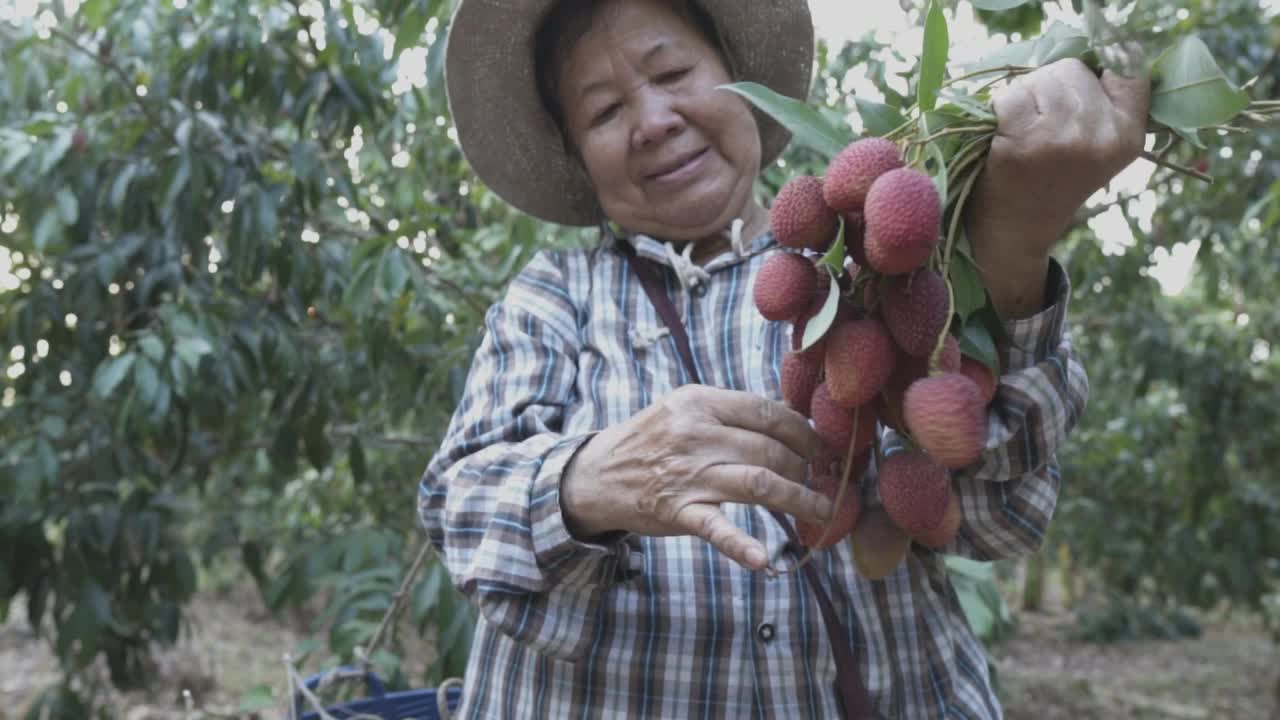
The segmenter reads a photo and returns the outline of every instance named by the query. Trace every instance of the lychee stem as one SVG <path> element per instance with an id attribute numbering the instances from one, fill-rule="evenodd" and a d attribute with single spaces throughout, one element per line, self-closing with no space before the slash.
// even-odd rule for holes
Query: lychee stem
<path id="1" fill-rule="evenodd" d="M 909 145 L 924 145 L 946 136 L 969 133 L 984 133 L 993 132 L 996 128 L 995 124 L 991 123 L 984 123 L 979 125 L 952 127 L 948 127 L 938 131 L 926 137 L 920 138 L 909 142 Z"/>
<path id="2" fill-rule="evenodd" d="M 973 165 L 973 170 L 963 184 L 962 188 L 953 205 L 950 227 L 948 231 L 946 249 L 943 264 L 943 272 L 944 278 L 948 275 L 953 248 L 959 235 L 959 224 L 969 197 L 985 165 L 985 160 Z"/>
<path id="3" fill-rule="evenodd" d="M 948 79 L 943 83 L 942 87 L 947 88 L 963 81 L 991 74 L 999 74 L 1002 76 L 997 80 L 1011 79 L 1020 75 L 1027 74 L 1034 71 L 1036 68 L 1026 66 L 1006 65 L 1002 66 L 984 69 Z"/>

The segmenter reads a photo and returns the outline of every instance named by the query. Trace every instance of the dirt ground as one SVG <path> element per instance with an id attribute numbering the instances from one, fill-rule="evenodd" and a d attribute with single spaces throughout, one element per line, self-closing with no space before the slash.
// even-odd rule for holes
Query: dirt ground
<path id="1" fill-rule="evenodd" d="M 1280 717 L 1277 693 L 1280 676 L 1280 654 L 1257 624 L 1247 621 L 1209 622 L 1201 638 L 1175 641 L 1147 641 L 1095 646 L 1065 638 L 1072 619 L 1065 613 L 1021 613 L 1018 635 L 993 647 L 1007 717 L 1011 720 L 1069 720 L 1170 718 L 1174 720 L 1273 720 Z M 129 720 L 255 717 L 240 708 L 254 687 L 269 686 L 279 701 L 287 687 L 284 658 L 305 636 L 300 624 L 271 618 L 250 591 L 222 595 L 202 594 L 193 605 L 191 629 L 179 646 L 160 657 L 161 674 L 152 690 L 112 698 L 116 717 Z M 15 720 L 42 687 L 57 679 L 56 663 L 47 642 L 32 637 L 18 602 L 7 623 L 0 625 L 0 720 Z M 184 703 L 183 689 L 191 690 L 191 706 Z M 276 712 L 266 711 L 260 717 L 276 717 Z"/>

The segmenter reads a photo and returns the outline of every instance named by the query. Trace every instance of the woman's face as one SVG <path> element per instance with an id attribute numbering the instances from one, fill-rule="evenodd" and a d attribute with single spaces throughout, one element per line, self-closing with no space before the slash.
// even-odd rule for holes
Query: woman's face
<path id="1" fill-rule="evenodd" d="M 732 81 L 718 53 L 688 19 L 664 0 L 608 0 L 591 28 L 570 50 L 561 69 L 560 97 L 570 137 L 579 151 L 606 216 L 628 230 L 672 241 L 698 240 L 715 234 L 750 211 L 754 180 L 759 171 L 761 149 L 757 125 L 746 103 L 733 94 L 715 87 Z"/>

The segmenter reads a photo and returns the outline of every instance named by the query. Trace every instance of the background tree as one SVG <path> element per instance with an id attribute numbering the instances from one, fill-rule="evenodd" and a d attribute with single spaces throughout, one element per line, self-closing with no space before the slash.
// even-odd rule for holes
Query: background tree
<path id="1" fill-rule="evenodd" d="M 146 682 L 153 643 L 175 641 L 185 605 L 210 571 L 231 562 L 253 578 L 269 607 L 278 610 L 324 597 L 327 654 L 346 661 L 372 636 L 419 541 L 413 485 L 443 434 L 479 336 L 484 310 L 539 246 L 590 242 L 591 235 L 547 226 L 512 212 L 471 176 L 453 139 L 440 73 L 451 3 L 443 0 L 178 0 L 174 3 L 88 1 L 42 5 L 35 19 L 0 10 L 0 276 L 0 379 L 0 618 L 19 600 L 55 645 L 69 681 L 45 698 L 50 710 L 81 717 L 82 674 L 101 658 L 120 687 Z M 1158 173 L 1150 193 L 1115 205 L 1128 219 L 1132 243 L 1097 237 L 1084 215 L 1064 247 L 1076 290 L 1072 317 L 1093 381 L 1091 408 L 1063 460 L 1065 484 L 1056 537 L 1121 608 L 1211 607 L 1225 600 L 1257 610 L 1275 591 L 1280 558 L 1275 392 L 1280 356 L 1271 354 L 1280 315 L 1270 300 L 1280 259 L 1280 168 L 1274 130 L 1244 136 L 1204 137 L 1205 149 L 1183 147 L 1174 159 L 1207 163 L 1218 181 L 1211 187 Z M 1156 47 L 1194 29 L 1239 84 L 1258 76 L 1254 97 L 1276 97 L 1280 19 L 1257 0 L 1222 0 L 1136 8 L 1128 24 Z M 401 677 L 396 643 L 374 659 L 398 683 L 431 684 L 462 671 L 474 615 L 432 562 L 406 604 L 419 631 L 433 637 L 440 657 L 423 677 Z M 890 107 L 905 102 L 896 68 L 918 48 L 893 48 L 869 35 L 842 47 L 822 48 L 814 99 L 836 117 L 856 110 L 851 78 L 865 78 Z M 1167 253 L 1195 247 L 1195 272 L 1183 293 L 1166 296 L 1151 272 Z M 986 18 L 993 33 L 1035 33 L 1043 26 L 1044 8 L 1035 3 Z M 765 194 L 817 156 L 796 145 L 761 184 Z"/>

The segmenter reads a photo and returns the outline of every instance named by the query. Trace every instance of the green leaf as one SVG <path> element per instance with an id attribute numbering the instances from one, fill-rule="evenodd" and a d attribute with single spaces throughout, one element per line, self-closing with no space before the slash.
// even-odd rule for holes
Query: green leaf
<path id="1" fill-rule="evenodd" d="M 130 370 L 137 356 L 131 353 L 115 356 L 100 364 L 95 372 L 93 387 L 95 394 L 100 398 L 104 399 L 108 398 Z"/>
<path id="2" fill-rule="evenodd" d="M 148 358 L 143 358 L 134 364 L 134 382 L 140 394 L 140 400 L 149 406 L 155 401 L 160 381 L 156 366 Z"/>
<path id="3" fill-rule="evenodd" d="M 66 428 L 66 423 L 63 418 L 55 415 L 49 415 L 42 418 L 39 423 L 39 428 L 42 434 L 51 439 L 57 440 L 65 434 Z"/>
<path id="4" fill-rule="evenodd" d="M 748 82 L 742 82 L 720 86 L 744 97 L 765 113 L 777 121 L 792 133 L 796 142 L 816 151 L 828 160 L 836 155 L 851 142 L 852 137 L 831 124 L 814 108 L 803 102 L 780 94 L 760 84 Z"/>
<path id="5" fill-rule="evenodd" d="M 258 194 L 256 198 L 257 222 L 257 230 L 262 244 L 271 243 L 275 241 L 278 229 L 278 213 L 275 201 L 270 192 L 263 192 Z"/>
<path id="6" fill-rule="evenodd" d="M 332 446 L 326 433 L 327 417 L 327 412 L 318 411 L 313 413 L 307 424 L 304 440 L 306 452 L 308 459 L 316 470 L 322 470 L 330 465 L 332 458 Z"/>
<path id="7" fill-rule="evenodd" d="M 929 161 L 926 166 L 927 170 L 931 175 L 938 193 L 941 203 L 946 204 L 948 196 L 948 170 L 946 157 L 938 141 L 926 144 L 926 154 Z"/>
<path id="8" fill-rule="evenodd" d="M 137 345 L 145 356 L 155 362 L 159 362 L 163 360 L 165 351 L 163 342 L 153 334 L 149 333 L 138 338 Z"/>
<path id="9" fill-rule="evenodd" d="M 176 206 L 177 201 L 182 192 L 186 187 L 190 178 L 191 167 L 190 165 L 189 156 L 184 154 L 173 176 L 165 197 L 165 203 L 166 209 L 172 211 L 177 209 Z"/>
<path id="10" fill-rule="evenodd" d="M 239 712 L 256 714 L 260 711 L 273 707 L 277 702 L 271 685 L 261 684 L 252 688 L 240 697 Z"/>
<path id="11" fill-rule="evenodd" d="M 39 251 L 45 251 L 56 243 L 61 237 L 63 226 L 58 210 L 56 206 L 50 206 L 45 211 L 36 225 L 33 237 L 34 247 Z"/>
<path id="12" fill-rule="evenodd" d="M 1250 101 L 1249 96 L 1234 86 L 1221 70 L 1207 46 L 1197 37 L 1188 35 L 1182 38 L 1158 57 L 1152 68 L 1153 83 L 1150 114 L 1153 119 L 1173 128 L 1194 129 L 1225 123 L 1247 107 Z"/>
<path id="13" fill-rule="evenodd" d="M 431 16 L 426 3 L 421 3 L 408 11 L 401 19 L 395 38 L 393 57 L 398 57 L 403 50 L 416 44 L 421 37 L 424 29 Z"/>
<path id="14" fill-rule="evenodd" d="M 819 262 L 819 266 L 825 266 L 830 272 L 833 277 L 838 277 L 843 273 L 846 253 L 846 246 L 843 229 L 844 225 L 842 220 L 842 230 L 838 235 L 836 240 Z"/>
<path id="15" fill-rule="evenodd" d="M 991 370 L 994 376 L 999 377 L 999 361 L 994 341 L 991 334 L 981 322 L 968 322 L 964 324 L 958 339 L 962 354 L 981 362 Z"/>
<path id="16" fill-rule="evenodd" d="M 1039 37 L 1011 44 L 986 56 L 965 68 L 967 72 L 976 72 L 1009 66 L 1016 67 L 1037 67 L 1050 64 L 1062 59 L 1084 57 L 1090 50 L 1088 36 L 1083 30 L 1055 21 Z"/>
<path id="17" fill-rule="evenodd" d="M 79 208 L 76 196 L 68 189 L 64 187 L 59 189 L 55 196 L 55 200 L 60 220 L 64 226 L 73 225 L 78 219 Z"/>
<path id="18" fill-rule="evenodd" d="M 1012 9 L 1032 2 L 1032 0 L 971 0 L 972 5 L 982 10 L 995 11 L 1003 11 Z"/>
<path id="19" fill-rule="evenodd" d="M 62 160 L 71 146 L 74 135 L 73 131 L 69 129 L 62 129 L 55 134 L 53 142 L 48 145 L 41 156 L 41 162 L 39 170 L 39 175 L 45 175 Z"/>
<path id="20" fill-rule="evenodd" d="M 970 316 L 986 304 L 986 293 L 980 274 L 975 264 L 964 252 L 954 252 L 948 273 L 954 297 L 954 309 L 963 321 L 967 321 Z"/>
<path id="21" fill-rule="evenodd" d="M 358 436 L 353 436 L 349 444 L 348 451 L 348 460 L 352 474 L 354 484 L 358 485 L 363 484 L 367 475 L 366 459 L 362 444 Z"/>
<path id="22" fill-rule="evenodd" d="M 195 336 L 189 336 L 178 339 L 174 347 L 175 352 L 187 366 L 194 370 L 198 369 L 200 359 L 205 355 L 212 353 L 213 348 L 208 341 L 201 337 Z"/>
<path id="23" fill-rule="evenodd" d="M 87 0 L 81 5 L 78 15 L 85 19 L 87 26 L 91 29 L 96 30 L 102 27 L 109 11 L 111 10 L 112 4 L 106 0 Z"/>
<path id="24" fill-rule="evenodd" d="M 882 103 L 855 97 L 854 101 L 863 123 L 864 130 L 871 135 L 885 136 L 905 123 L 906 119 L 896 108 Z"/>
<path id="25" fill-rule="evenodd" d="M 949 51 L 949 35 L 946 20 L 938 0 L 931 0 L 925 26 L 923 52 L 921 61 L 917 91 L 917 106 L 924 111 L 932 110 L 935 106 L 938 92 L 943 83 Z"/>
<path id="26" fill-rule="evenodd" d="M 137 170 L 138 166 L 134 163 L 127 164 L 113 182 L 110 195 L 110 204 L 113 209 L 120 209 L 123 205 L 128 189 L 130 183 Z"/>
<path id="27" fill-rule="evenodd" d="M 840 300 L 840 288 L 836 277 L 832 277 L 828 296 L 821 310 L 807 322 L 802 340 L 801 351 L 807 350 L 818 342 L 827 332 L 836 318 Z"/>

